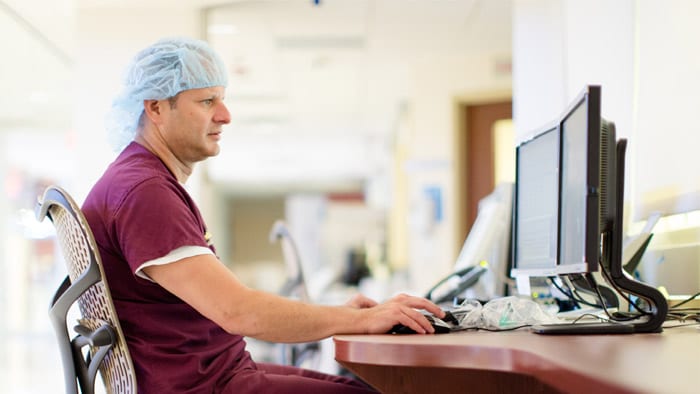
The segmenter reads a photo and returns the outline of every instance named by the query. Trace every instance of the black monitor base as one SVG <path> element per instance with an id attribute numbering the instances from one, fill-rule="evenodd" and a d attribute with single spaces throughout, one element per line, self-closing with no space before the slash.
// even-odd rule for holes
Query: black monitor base
<path id="1" fill-rule="evenodd" d="M 649 333 L 662 331 L 662 325 L 667 317 L 668 307 L 666 299 L 658 289 L 636 280 L 627 273 L 622 265 L 622 233 L 624 194 L 624 186 L 626 139 L 620 139 L 616 145 L 617 175 L 618 185 L 617 189 L 616 202 L 617 209 L 611 232 L 603 239 L 603 269 L 608 269 L 610 284 L 623 293 L 642 299 L 647 305 L 646 318 L 643 322 L 632 323 L 635 332 L 645 332 Z"/>
<path id="2" fill-rule="evenodd" d="M 628 324 L 616 323 L 594 322 L 586 322 L 584 323 L 543 324 L 535 325 L 531 327 L 531 331 L 538 334 L 549 335 L 587 335 L 596 334 L 600 335 L 609 334 L 630 334 L 635 332 L 634 326 Z"/>

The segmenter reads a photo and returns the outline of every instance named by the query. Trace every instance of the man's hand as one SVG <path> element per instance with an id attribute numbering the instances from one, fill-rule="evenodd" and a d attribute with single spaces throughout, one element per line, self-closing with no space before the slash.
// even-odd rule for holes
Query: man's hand
<path id="1" fill-rule="evenodd" d="M 395 296 L 383 303 L 364 307 L 363 311 L 364 325 L 368 334 L 382 334 L 387 332 L 397 324 L 401 324 L 411 329 L 417 333 L 434 333 L 434 329 L 430 323 L 420 310 L 424 310 L 440 318 L 444 318 L 444 312 L 437 305 L 422 297 L 411 296 L 404 294 L 400 294 Z M 359 300 L 361 305 L 362 301 L 370 300 L 363 296 Z"/>

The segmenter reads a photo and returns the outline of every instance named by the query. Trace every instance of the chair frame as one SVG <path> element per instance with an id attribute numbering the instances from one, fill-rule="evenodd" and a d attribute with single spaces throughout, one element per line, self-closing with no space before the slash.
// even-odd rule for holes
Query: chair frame
<path id="1" fill-rule="evenodd" d="M 49 308 L 49 315 L 57 338 L 63 366 L 66 393 L 93 394 L 98 369 L 108 393 L 137 393 L 137 387 L 135 371 L 113 303 L 94 236 L 80 208 L 66 191 L 56 186 L 49 186 L 39 200 L 36 209 L 37 220 L 42 221 L 48 216 L 56 229 L 57 236 L 69 273 L 55 293 Z M 81 317 L 73 330 L 76 335 L 72 338 L 68 331 L 67 313 L 77 301 Z"/>
<path id="2" fill-rule="evenodd" d="M 281 243 L 287 278 L 278 294 L 307 303 L 312 301 L 307 289 L 304 272 L 300 255 L 296 244 L 286 224 L 283 220 L 278 220 L 274 222 L 269 234 L 269 241 L 273 243 L 278 240 Z M 320 359 L 321 345 L 319 341 L 311 342 L 289 344 L 277 344 L 280 348 L 279 363 L 285 365 L 289 365 L 311 369 L 316 369 L 319 365 Z"/>

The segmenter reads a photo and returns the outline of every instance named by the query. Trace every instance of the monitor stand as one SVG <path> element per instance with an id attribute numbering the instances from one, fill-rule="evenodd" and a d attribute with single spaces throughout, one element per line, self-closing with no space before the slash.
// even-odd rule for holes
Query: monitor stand
<path id="1" fill-rule="evenodd" d="M 578 335 L 601 334 L 627 334 L 636 333 L 635 329 L 632 325 L 621 323 L 585 322 L 587 323 L 544 324 L 532 325 L 531 331 L 538 334 L 553 335 Z"/>
<path id="2" fill-rule="evenodd" d="M 617 143 L 616 150 L 617 188 L 615 204 L 617 208 L 611 229 L 603 238 L 602 264 L 608 269 L 610 285 L 620 291 L 644 300 L 647 304 L 649 313 L 638 321 L 633 321 L 622 323 L 578 323 L 550 324 L 533 326 L 532 331 L 536 333 L 549 335 L 560 334 L 609 334 L 632 333 L 657 333 L 663 331 L 662 327 L 668 312 L 668 304 L 661 292 L 655 288 L 634 279 L 624 269 L 622 259 L 622 235 L 624 192 L 624 186 L 626 139 L 620 139 Z"/>

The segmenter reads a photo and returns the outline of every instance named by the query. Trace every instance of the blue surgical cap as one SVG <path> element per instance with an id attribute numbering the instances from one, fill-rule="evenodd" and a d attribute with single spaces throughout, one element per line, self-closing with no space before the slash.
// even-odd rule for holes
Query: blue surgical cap
<path id="1" fill-rule="evenodd" d="M 227 73 L 223 61 L 206 42 L 188 38 L 165 38 L 139 52 L 133 59 L 126 70 L 123 89 L 113 102 L 111 111 L 107 118 L 107 129 L 110 142 L 118 151 L 135 138 L 139 120 L 144 110 L 143 101 L 168 99 L 185 90 L 218 86 L 227 87 Z"/>

